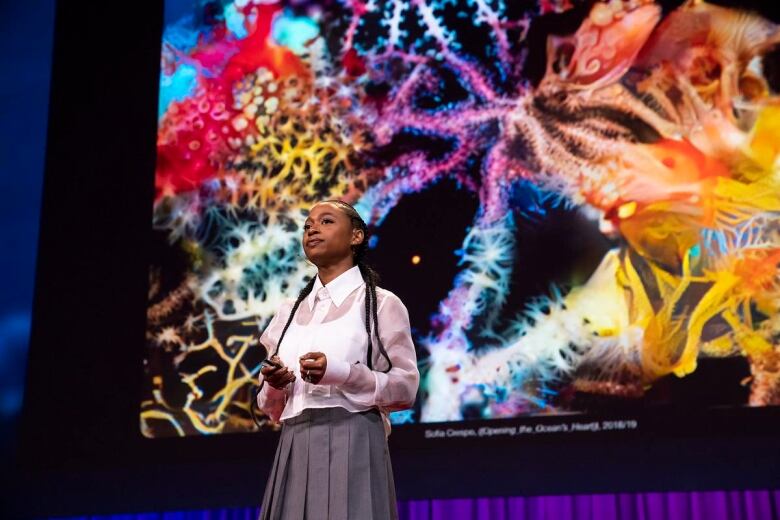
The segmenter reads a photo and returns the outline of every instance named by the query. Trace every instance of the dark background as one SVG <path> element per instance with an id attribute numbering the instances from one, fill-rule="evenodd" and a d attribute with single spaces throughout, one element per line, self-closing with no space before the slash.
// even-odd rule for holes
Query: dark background
<path id="1" fill-rule="evenodd" d="M 0 487 L 5 490 L 7 480 L 15 477 L 10 471 L 18 439 L 18 424 L 22 403 L 30 325 L 44 158 L 54 20 L 54 0 L 31 0 L 27 2 L 0 2 L 0 121 L 0 469 Z M 0 496 L 0 503 L 4 502 L 6 492 Z"/>
<path id="2" fill-rule="evenodd" d="M 146 309 L 157 112 L 157 94 L 163 7 L 159 1 L 122 4 L 62 2 L 57 6 L 46 161 L 32 329 L 19 449 L 6 485 L 11 513 L 33 516 L 139 511 L 259 504 L 276 436 L 239 434 L 210 437 L 143 439 L 138 424 Z M 425 424 L 396 428 L 390 440 L 400 498 L 705 489 L 776 488 L 780 485 L 780 451 L 776 442 L 780 416 L 777 409 L 725 408 L 695 411 L 684 406 L 669 406 L 641 416 L 642 429 L 633 433 L 593 435 L 584 434 L 466 441 L 424 439 Z M 445 186 L 426 195 L 443 207 L 469 204 L 454 199 Z M 399 226 L 409 226 L 402 220 L 431 204 L 429 199 L 398 214 Z M 385 286 L 404 297 L 400 283 L 386 276 Z"/>

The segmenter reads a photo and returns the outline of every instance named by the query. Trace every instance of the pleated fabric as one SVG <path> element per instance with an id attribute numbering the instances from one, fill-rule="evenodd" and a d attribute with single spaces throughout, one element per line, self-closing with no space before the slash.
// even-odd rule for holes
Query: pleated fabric
<path id="1" fill-rule="evenodd" d="M 272 469 L 266 486 L 259 520 L 397 520 L 396 496 L 391 463 L 381 414 L 375 410 L 358 413 L 349 412 L 342 408 L 307 408 L 303 413 L 284 422 Z"/>

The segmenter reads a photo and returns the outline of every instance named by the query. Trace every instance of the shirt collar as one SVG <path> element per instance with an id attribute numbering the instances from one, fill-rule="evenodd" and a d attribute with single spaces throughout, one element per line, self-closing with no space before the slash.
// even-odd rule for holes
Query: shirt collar
<path id="1" fill-rule="evenodd" d="M 354 266 L 341 274 L 324 286 L 326 289 L 332 301 L 337 307 L 356 289 L 361 286 L 364 282 L 363 278 L 358 266 Z M 313 309 L 317 292 L 323 285 L 318 275 L 317 276 L 312 290 L 306 299 L 310 309 Z"/>

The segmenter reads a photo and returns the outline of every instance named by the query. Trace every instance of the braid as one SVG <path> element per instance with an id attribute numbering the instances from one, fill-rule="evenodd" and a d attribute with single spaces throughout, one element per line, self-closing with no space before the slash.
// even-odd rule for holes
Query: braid
<path id="1" fill-rule="evenodd" d="M 316 276 L 309 281 L 299 294 L 293 306 L 287 321 L 284 327 L 273 353 L 267 357 L 272 357 L 277 355 L 283 339 L 292 321 L 297 310 L 301 303 L 311 292 L 316 280 Z M 256 416 L 255 409 L 258 396 L 262 390 L 265 381 L 264 379 L 254 392 L 254 398 L 250 405 L 250 411 L 253 421 L 259 426 L 261 426 Z"/>
<path id="2" fill-rule="evenodd" d="M 385 373 L 392 369 L 392 362 L 389 357 L 386 351 L 382 341 L 379 335 L 378 326 L 378 314 L 377 303 L 378 301 L 376 293 L 376 285 L 372 284 L 371 283 L 370 287 L 373 303 L 373 318 L 375 326 L 375 334 L 377 341 L 380 353 L 384 357 L 387 362 L 388 367 L 384 371 Z"/>
<path id="3" fill-rule="evenodd" d="M 272 357 L 278 354 L 281 343 L 292 321 L 297 310 L 301 303 L 311 292 L 316 280 L 316 276 L 313 277 L 301 291 L 291 310 L 290 314 L 281 334 L 274 351 L 271 357 Z"/>
<path id="4" fill-rule="evenodd" d="M 367 359 L 368 367 L 373 370 L 373 343 L 371 331 L 371 323 L 373 320 L 374 330 L 374 334 L 380 354 L 387 361 L 387 367 L 383 372 L 388 373 L 392 368 L 392 363 L 385 349 L 379 333 L 377 299 L 376 289 L 378 277 L 377 273 L 362 260 L 357 264 L 364 279 L 366 287 L 365 304 L 366 317 L 365 321 L 368 338 Z"/>
<path id="5" fill-rule="evenodd" d="M 371 336 L 371 302 L 369 285 L 367 281 L 365 285 L 366 290 L 365 299 L 365 318 L 364 322 L 368 338 L 367 357 L 367 364 L 369 369 L 373 369 L 373 346 Z M 366 277 L 365 271 L 366 267 L 363 263 L 359 264 L 359 267 L 361 274 L 365 281 Z"/>

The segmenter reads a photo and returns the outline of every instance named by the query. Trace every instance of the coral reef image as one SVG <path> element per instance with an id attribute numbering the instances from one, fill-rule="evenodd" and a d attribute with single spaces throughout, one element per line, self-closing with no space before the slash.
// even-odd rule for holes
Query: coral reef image
<path id="1" fill-rule="evenodd" d="M 601 1 L 427 0 L 222 0 L 176 6 L 168 1 L 162 48 L 150 280 L 140 425 L 147 438 L 277 429 L 261 414 L 257 423 L 251 417 L 252 394 L 266 350 L 256 339 L 284 299 L 295 297 L 317 270 L 304 257 L 300 240 L 309 208 L 320 200 L 337 198 L 353 204 L 372 230 L 370 256 L 387 283 L 409 305 L 422 378 L 416 408 L 390 415 L 393 423 L 424 423 L 599 411 L 599 407 L 653 401 L 664 389 L 700 376 L 706 364 L 743 368 L 705 380 L 704 394 L 727 382 L 741 392 L 740 406 L 780 405 L 780 27 L 771 12 L 749 11 L 736 2 L 617 0 Z M 418 243 L 432 250 L 412 262 L 391 262 L 393 251 Z M 428 220 L 404 226 L 398 224 L 415 201 L 426 201 Z M 417 269 L 430 268 L 431 289 L 411 280 Z M 554 277 L 538 273 L 559 265 Z"/>

